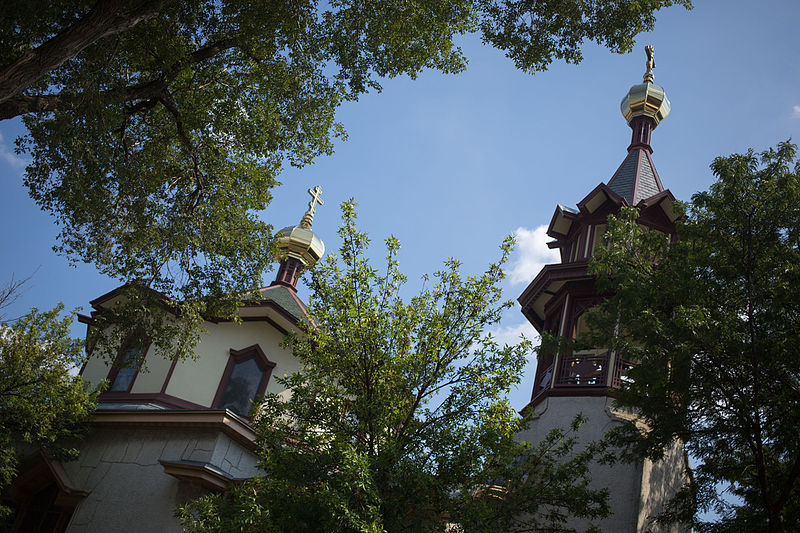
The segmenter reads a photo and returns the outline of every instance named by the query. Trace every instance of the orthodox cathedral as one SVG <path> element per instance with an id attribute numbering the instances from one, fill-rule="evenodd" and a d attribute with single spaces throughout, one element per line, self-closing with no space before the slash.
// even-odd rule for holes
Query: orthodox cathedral
<path id="1" fill-rule="evenodd" d="M 110 388 L 101 395 L 89 434 L 76 461 L 59 463 L 37 452 L 27 459 L 3 499 L 18 509 L 14 533 L 175 532 L 182 531 L 173 511 L 177 505 L 210 491 L 223 491 L 231 484 L 258 474 L 254 432 L 247 417 L 253 400 L 265 393 L 287 394 L 272 376 L 294 373 L 299 367 L 291 352 L 280 345 L 287 332 L 300 332 L 299 326 L 306 318 L 306 308 L 295 290 L 300 272 L 320 259 L 325 247 L 311 229 L 316 205 L 322 203 L 319 186 L 309 190 L 312 200 L 299 225 L 283 228 L 276 237 L 283 256 L 275 281 L 240 309 L 242 324 L 208 319 L 193 360 L 164 359 L 148 346 L 124 345 L 116 360 L 137 362 L 117 368 L 98 355 L 90 356 L 80 375 L 91 384 L 107 379 Z M 633 133 L 624 159 L 607 183 L 600 183 L 572 208 L 558 205 L 549 225 L 550 247 L 560 250 L 561 263 L 545 266 L 518 298 L 524 315 L 538 331 L 575 338 L 585 328 L 584 312 L 601 300 L 586 267 L 603 234 L 607 216 L 625 206 L 637 206 L 640 224 L 675 238 L 674 196 L 664 187 L 652 159 L 651 134 L 671 110 L 664 89 L 654 84 L 652 47 L 647 47 L 648 61 L 643 83 L 633 86 L 622 101 L 622 112 Z M 538 362 L 529 406 L 539 416 L 520 438 L 536 442 L 553 427 L 562 426 L 580 412 L 588 419 L 580 431 L 585 442 L 601 438 L 610 427 L 629 416 L 613 407 L 614 389 L 620 386 L 633 363 L 602 347 L 561 355 L 543 354 Z M 681 485 L 687 466 L 682 447 L 677 445 L 663 461 L 616 465 L 613 470 L 598 464 L 593 473 L 594 484 L 608 488 L 614 515 L 599 525 L 609 533 L 647 531 L 652 517 Z M 93 316 L 125 296 L 119 288 L 92 301 Z M 81 316 L 80 320 L 92 328 L 92 316 Z"/>

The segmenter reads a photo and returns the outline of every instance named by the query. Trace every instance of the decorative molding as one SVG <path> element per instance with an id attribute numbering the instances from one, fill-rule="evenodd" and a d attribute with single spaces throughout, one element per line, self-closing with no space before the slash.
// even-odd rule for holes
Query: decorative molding
<path id="1" fill-rule="evenodd" d="M 200 409 L 208 409 L 208 407 L 192 402 L 164 393 L 141 393 L 119 392 L 108 391 L 101 394 L 99 397 L 99 403 L 117 403 L 124 402 L 128 403 L 153 402 L 161 404 L 168 407 L 191 410 Z"/>
<path id="2" fill-rule="evenodd" d="M 256 435 L 253 429 L 246 420 L 227 410 L 214 410 L 210 409 L 194 410 L 171 409 L 159 410 L 126 410 L 122 409 L 108 410 L 101 409 L 94 412 L 91 423 L 95 427 L 132 428 L 153 428 L 196 429 L 220 431 L 227 435 L 250 450 L 254 450 Z"/>
<path id="3" fill-rule="evenodd" d="M 557 386 L 553 388 L 544 389 L 529 402 L 520 412 L 523 412 L 538 405 L 547 398 L 552 397 L 597 397 L 604 396 L 612 398 L 619 396 L 615 390 L 604 385 L 596 385 L 594 386 Z"/>
<path id="4" fill-rule="evenodd" d="M 178 479 L 193 482 L 207 489 L 214 491 L 222 492 L 227 490 L 230 484 L 241 480 L 234 478 L 211 464 L 192 461 L 168 461 L 160 460 L 159 462 L 164 469 L 165 473 Z"/>
<path id="5" fill-rule="evenodd" d="M 273 300 L 262 300 L 258 301 L 244 301 L 241 308 L 248 308 L 259 307 L 274 310 L 280 316 L 285 319 L 294 326 L 299 326 L 299 319 L 287 311 Z M 251 321 L 262 320 L 269 323 L 285 335 L 289 332 L 279 325 L 267 316 L 264 315 L 256 317 L 239 317 L 244 321 Z M 233 319 L 226 318 L 212 317 L 208 316 L 203 319 L 209 322 L 216 324 L 220 323 L 233 322 Z M 305 312 L 305 306 L 300 308 Z"/>
<path id="6" fill-rule="evenodd" d="M 160 392 L 162 394 L 166 394 L 166 390 L 173 374 L 179 358 L 177 353 L 172 359 L 172 360 Z"/>
<path id="7" fill-rule="evenodd" d="M 262 317 L 240 317 L 242 322 L 264 322 L 270 325 L 278 331 L 285 336 L 290 332 L 265 315 Z"/>

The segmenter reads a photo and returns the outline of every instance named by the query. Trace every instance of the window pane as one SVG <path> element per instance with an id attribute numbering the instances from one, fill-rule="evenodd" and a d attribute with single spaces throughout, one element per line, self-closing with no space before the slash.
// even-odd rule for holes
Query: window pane
<path id="1" fill-rule="evenodd" d="M 130 387 L 137 370 L 142 357 L 142 350 L 138 348 L 130 348 L 125 354 L 120 364 L 125 366 L 119 369 L 109 391 L 117 391 L 126 392 Z"/>
<path id="2" fill-rule="evenodd" d="M 255 398 L 259 385 L 265 373 L 258 366 L 255 360 L 251 358 L 234 364 L 232 372 L 223 392 L 220 404 L 220 408 L 226 408 L 241 416 L 248 416 L 252 402 Z"/>

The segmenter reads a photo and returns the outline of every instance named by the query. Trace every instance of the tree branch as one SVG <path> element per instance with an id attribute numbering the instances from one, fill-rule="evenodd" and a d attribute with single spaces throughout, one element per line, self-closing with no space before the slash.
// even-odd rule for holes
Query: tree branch
<path id="1" fill-rule="evenodd" d="M 34 49 L 27 51 L 13 62 L 0 68 L 0 103 L 4 103 L 37 81 L 45 75 L 79 53 L 98 40 L 108 36 L 126 31 L 143 21 L 150 19 L 160 12 L 170 0 L 144 0 L 127 9 L 123 0 L 98 0 L 97 4 L 82 18 L 58 34 Z"/>
<path id="2" fill-rule="evenodd" d="M 106 98 L 111 102 L 128 102 L 158 98 L 170 84 L 186 66 L 199 63 L 211 58 L 237 45 L 235 38 L 229 38 L 216 41 L 199 49 L 171 66 L 157 78 L 146 82 L 138 83 L 122 89 L 114 89 L 101 92 L 100 95 Z M 46 113 L 55 111 L 75 100 L 83 99 L 83 93 L 72 94 L 58 93 L 39 95 L 17 95 L 4 100 L 0 100 L 0 121 L 29 113 Z M 139 110 L 134 105 L 134 111 Z"/>
<path id="3" fill-rule="evenodd" d="M 196 188 L 189 196 L 190 199 L 188 208 L 190 213 L 194 213 L 196 208 L 202 200 L 204 189 L 201 172 L 197 156 L 197 148 L 186 133 L 184 126 L 182 117 L 172 96 L 167 89 L 164 89 L 158 99 L 170 113 L 174 117 L 178 135 L 188 151 L 189 150 L 192 161 L 192 173 L 195 179 Z"/>

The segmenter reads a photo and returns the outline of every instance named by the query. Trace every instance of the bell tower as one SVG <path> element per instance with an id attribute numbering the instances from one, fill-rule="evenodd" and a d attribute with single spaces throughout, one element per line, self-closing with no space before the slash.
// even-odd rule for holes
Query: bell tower
<path id="1" fill-rule="evenodd" d="M 670 112 L 670 103 L 663 88 L 654 84 L 654 51 L 652 46 L 646 46 L 647 62 L 642 84 L 632 86 L 621 102 L 621 112 L 633 133 L 624 159 L 607 183 L 600 183 L 572 208 L 558 205 L 548 227 L 549 247 L 560 251 L 560 263 L 546 265 L 518 298 L 523 313 L 537 331 L 560 337 L 577 338 L 585 327 L 585 314 L 588 309 L 602 301 L 587 266 L 604 233 L 608 216 L 617 212 L 624 206 L 635 206 L 639 211 L 638 223 L 675 238 L 674 195 L 663 186 L 652 159 L 651 135 L 653 131 Z M 540 440 L 552 427 L 565 427 L 579 412 L 588 420 L 580 429 L 582 443 L 601 439 L 606 432 L 629 415 L 617 411 L 613 405 L 614 390 L 619 387 L 634 362 L 625 360 L 605 347 L 562 353 L 540 353 L 528 408 L 533 409 L 537 417 L 520 438 L 534 442 Z M 598 464 L 592 473 L 594 486 L 609 488 L 613 516 L 600 523 L 601 530 L 617 532 L 660 531 L 649 522 L 681 485 L 685 462 L 681 445 L 659 463 L 617 464 L 612 469 Z M 681 531 L 678 526 L 663 531 Z"/>

